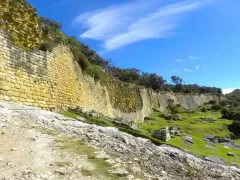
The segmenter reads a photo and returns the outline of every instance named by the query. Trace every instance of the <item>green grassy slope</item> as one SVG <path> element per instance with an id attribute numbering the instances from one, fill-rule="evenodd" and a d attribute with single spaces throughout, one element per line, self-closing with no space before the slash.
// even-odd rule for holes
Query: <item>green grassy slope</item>
<path id="1" fill-rule="evenodd" d="M 214 135 L 218 137 L 225 137 L 230 138 L 232 133 L 228 130 L 227 125 L 232 124 L 232 120 L 221 119 L 221 115 L 220 111 L 213 111 L 201 112 L 200 108 L 193 112 L 188 112 L 183 110 L 177 114 L 185 119 L 181 121 L 166 120 L 160 117 L 162 113 L 157 111 L 154 112 L 151 117 L 149 117 L 142 123 L 137 124 L 141 130 L 150 135 L 154 130 L 161 128 L 169 127 L 173 126 L 180 129 L 181 135 L 180 137 L 175 137 L 169 140 L 167 144 L 184 149 L 201 156 L 207 157 L 211 156 L 224 159 L 228 164 L 231 162 L 237 163 L 238 166 L 240 166 L 240 159 L 238 156 L 240 156 L 240 149 L 234 148 L 227 149 L 222 144 L 218 144 L 214 147 L 209 147 L 207 142 L 203 140 L 206 136 L 210 135 Z M 193 144 L 187 147 L 183 141 L 184 135 L 191 135 L 193 139 Z M 210 123 L 207 119 L 199 119 L 202 118 L 212 118 L 216 121 L 214 123 Z M 227 155 L 228 152 L 232 152 L 237 156 L 233 157 Z M 236 142 L 240 143 L 240 140 L 236 140 Z"/>
<path id="2" fill-rule="evenodd" d="M 206 136 L 210 135 L 214 135 L 218 137 L 223 137 L 230 138 L 232 134 L 227 127 L 228 125 L 232 124 L 233 120 L 222 119 L 220 111 L 213 111 L 209 110 L 206 112 L 202 112 L 200 108 L 194 111 L 188 111 L 179 109 L 177 115 L 183 118 L 183 121 L 166 120 L 162 118 L 162 114 L 167 113 L 165 112 L 163 113 L 157 110 L 154 111 L 150 117 L 144 118 L 147 120 L 138 123 L 138 130 L 130 129 L 132 128 L 122 127 L 112 121 L 111 122 L 107 120 L 102 117 L 88 117 L 87 115 L 72 111 L 62 112 L 60 113 L 66 116 L 77 119 L 75 118 L 79 115 L 85 117 L 87 121 L 91 124 L 95 124 L 103 126 L 110 126 L 117 127 L 119 130 L 133 135 L 139 137 L 147 138 L 157 145 L 163 144 L 164 142 L 159 140 L 152 137 L 152 132 L 158 129 L 172 126 L 176 128 L 180 129 L 181 136 L 175 137 L 170 139 L 166 144 L 189 151 L 198 155 L 206 157 L 215 157 L 224 159 L 227 163 L 234 162 L 240 167 L 240 149 L 235 148 L 233 147 L 229 149 L 220 144 L 216 144 L 216 146 L 212 147 L 208 146 L 208 143 L 203 140 Z M 190 135 L 193 139 L 193 144 L 189 146 L 185 145 L 183 140 L 186 135 Z M 226 155 L 229 152 L 233 152 L 236 156 L 234 157 Z M 215 120 L 214 122 L 209 122 L 208 118 L 211 118 Z M 239 140 L 235 140 L 235 142 L 240 143 L 240 138 Z"/>

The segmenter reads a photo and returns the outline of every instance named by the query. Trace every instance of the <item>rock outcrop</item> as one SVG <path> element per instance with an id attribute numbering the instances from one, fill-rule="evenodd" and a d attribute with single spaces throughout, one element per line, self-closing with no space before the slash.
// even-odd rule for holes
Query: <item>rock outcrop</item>
<path id="1" fill-rule="evenodd" d="M 13 103 L 0 102 L 0 124 L 25 122 L 25 128 L 37 124 L 45 128 L 50 128 L 56 130 L 83 140 L 88 143 L 98 147 L 106 154 L 112 157 L 126 168 L 130 168 L 128 170 L 119 168 L 114 171 L 125 174 L 130 171 L 133 175 L 140 174 L 142 179 L 171 179 L 175 180 L 184 179 L 209 179 L 207 180 L 220 179 L 228 180 L 236 179 L 240 179 L 240 170 L 235 167 L 228 167 L 223 165 L 215 164 L 200 157 L 195 156 L 185 151 L 164 145 L 160 146 L 153 145 L 149 140 L 135 137 L 125 133 L 119 132 L 117 129 L 108 127 L 98 127 L 100 126 L 86 124 L 63 116 L 55 113 L 46 111 L 33 107 L 26 106 Z M 15 145 L 16 151 L 17 152 L 19 147 Z M 67 173 L 64 177 L 68 177 Z M 105 154 L 104 157 L 108 157 Z"/>

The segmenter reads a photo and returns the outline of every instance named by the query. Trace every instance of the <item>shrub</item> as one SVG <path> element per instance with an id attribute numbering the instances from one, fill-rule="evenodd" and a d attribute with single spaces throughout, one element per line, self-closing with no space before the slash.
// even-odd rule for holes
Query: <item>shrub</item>
<path id="1" fill-rule="evenodd" d="M 224 100 L 220 102 L 220 105 L 224 107 L 225 106 L 229 105 L 231 103 L 227 100 Z"/>
<path id="2" fill-rule="evenodd" d="M 240 120 L 240 107 L 234 107 L 230 108 L 225 108 L 221 110 L 222 116 L 222 118 L 233 120 Z"/>
<path id="3" fill-rule="evenodd" d="M 39 50 L 45 51 L 43 52 L 50 51 L 51 52 L 53 50 L 54 46 L 55 45 L 51 42 L 49 41 L 45 41 L 47 42 L 42 43 L 39 48 Z"/>
<path id="4" fill-rule="evenodd" d="M 233 133 L 235 137 L 233 138 L 239 138 L 240 136 L 240 121 L 235 121 L 230 125 L 229 124 L 228 129 Z"/>
<path id="5" fill-rule="evenodd" d="M 76 55 L 74 55 L 83 72 L 87 72 L 87 71 L 90 67 L 91 66 L 88 60 L 84 54 L 79 51 L 76 53 L 74 54 Z"/>
<path id="6" fill-rule="evenodd" d="M 216 100 L 211 100 L 207 103 L 210 104 L 216 104 Z"/>
<path id="7" fill-rule="evenodd" d="M 217 111 L 221 110 L 222 106 L 218 104 L 213 104 L 211 107 L 212 110 Z"/>
<path id="8" fill-rule="evenodd" d="M 170 104 L 168 107 L 169 111 L 170 109 L 171 114 L 176 114 L 180 112 L 181 110 L 181 106 L 179 104 L 175 105 L 176 104 Z"/>
<path id="9" fill-rule="evenodd" d="M 201 110 L 203 112 L 207 112 L 208 110 L 208 108 L 204 107 L 202 107 Z"/>

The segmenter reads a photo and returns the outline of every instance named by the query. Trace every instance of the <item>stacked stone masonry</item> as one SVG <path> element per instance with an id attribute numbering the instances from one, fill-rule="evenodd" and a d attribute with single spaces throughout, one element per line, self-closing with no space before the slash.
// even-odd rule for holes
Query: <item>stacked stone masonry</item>
<path id="1" fill-rule="evenodd" d="M 219 97 L 211 95 L 200 95 L 164 93 L 157 93 L 149 89 L 133 87 L 131 90 L 129 86 L 121 85 L 116 86 L 116 83 L 111 84 L 106 87 L 101 86 L 99 82 L 95 82 L 95 80 L 89 76 L 83 75 L 81 69 L 75 61 L 71 52 L 66 46 L 60 45 L 51 52 L 44 52 L 37 50 L 27 52 L 20 48 L 12 44 L 10 39 L 5 32 L 0 30 L 0 100 L 19 102 L 26 105 L 40 107 L 46 109 L 60 109 L 80 107 L 89 111 L 94 110 L 107 116 L 114 117 L 119 117 L 135 121 L 143 119 L 151 114 L 153 108 L 165 109 L 169 104 L 169 98 L 178 103 L 183 107 L 187 109 L 192 109 L 196 108 L 200 105 L 214 99 L 218 100 Z M 120 87 L 121 91 L 114 89 Z M 135 97 L 133 103 L 131 97 Z"/>
<path id="2" fill-rule="evenodd" d="M 30 49 L 38 47 L 42 42 L 42 34 L 40 25 L 40 21 L 36 10 L 31 6 L 24 0 L 0 0 L 0 29 L 4 29 L 10 36 L 13 43 L 21 47 L 24 47 Z"/>

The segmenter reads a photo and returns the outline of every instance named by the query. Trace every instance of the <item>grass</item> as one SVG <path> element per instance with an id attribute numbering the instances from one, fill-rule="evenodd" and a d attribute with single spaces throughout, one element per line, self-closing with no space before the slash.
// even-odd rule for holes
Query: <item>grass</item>
<path id="1" fill-rule="evenodd" d="M 117 175 L 111 174 L 109 172 L 110 167 L 111 169 L 111 165 L 102 159 L 97 159 L 95 158 L 96 154 L 93 152 L 96 152 L 96 149 L 93 147 L 85 144 L 83 141 L 75 139 L 67 138 L 63 139 L 60 139 L 56 140 L 57 143 L 60 149 L 68 152 L 73 154 L 82 155 L 87 155 L 88 159 L 88 161 L 92 163 L 94 166 L 94 170 L 90 170 L 82 168 L 81 171 L 82 172 L 84 176 L 90 176 L 94 175 L 98 176 L 100 174 L 106 177 L 110 177 L 112 179 L 117 179 Z"/>
<path id="2" fill-rule="evenodd" d="M 109 121 L 105 119 L 102 117 L 91 117 L 85 114 L 71 110 L 71 111 L 60 112 L 60 114 L 64 115 L 68 117 L 76 119 L 78 117 L 76 116 L 81 116 L 87 119 L 85 120 L 90 124 L 95 124 L 101 126 L 109 127 L 113 127 L 118 128 L 119 131 L 127 133 L 132 135 L 136 137 L 140 137 L 145 138 L 151 140 L 154 144 L 159 145 L 163 144 L 164 142 L 155 138 L 148 134 L 142 131 L 140 131 L 133 129 L 129 126 L 125 125 L 122 125 L 113 120 L 111 121 Z"/>
<path id="3" fill-rule="evenodd" d="M 117 126 L 119 124 L 105 120 L 103 117 L 90 117 L 86 115 L 72 111 L 68 112 L 62 112 L 63 115 L 74 118 L 79 115 L 85 117 L 87 121 L 91 124 L 95 124 L 99 125 L 116 127 L 121 131 L 132 135 L 138 137 L 142 137 L 151 140 L 155 145 L 167 144 L 179 148 L 184 149 L 195 154 L 200 156 L 207 157 L 211 156 L 221 158 L 225 160 L 227 164 L 233 162 L 240 166 L 240 159 L 237 157 L 232 157 L 227 155 L 228 152 L 233 152 L 236 156 L 240 155 L 240 149 L 234 148 L 227 149 L 223 145 L 219 144 L 212 148 L 208 146 L 207 147 L 208 143 L 203 140 L 206 136 L 210 135 L 214 135 L 218 137 L 226 137 L 230 138 L 232 134 L 227 127 L 228 125 L 232 124 L 233 120 L 222 119 L 220 111 L 212 111 L 202 112 L 200 108 L 194 111 L 189 111 L 180 109 L 177 114 L 185 120 L 181 121 L 166 120 L 161 117 L 162 113 L 159 110 L 155 109 L 150 117 L 146 117 L 144 122 L 137 122 L 139 130 L 132 129 L 127 127 Z M 175 128 L 179 128 L 181 133 L 181 137 L 175 137 L 171 139 L 166 143 L 151 136 L 153 131 L 162 128 L 169 127 L 174 126 Z M 191 135 L 194 143 L 187 147 L 183 141 L 184 135 Z M 210 123 L 209 118 L 216 120 L 214 122 Z M 240 144 L 240 139 L 234 141 Z"/>
<path id="4" fill-rule="evenodd" d="M 216 147 L 209 147 L 207 143 L 202 139 L 209 135 L 214 135 L 218 137 L 226 137 L 230 138 L 232 134 L 226 126 L 232 124 L 233 120 L 222 119 L 220 111 L 215 111 L 201 112 L 199 108 L 193 112 L 184 111 L 180 111 L 178 114 L 179 116 L 184 118 L 184 120 L 180 121 L 166 120 L 160 117 L 162 112 L 156 111 L 142 123 L 138 123 L 139 128 L 146 133 L 151 134 L 151 132 L 160 128 L 174 126 L 175 128 L 179 128 L 182 136 L 180 137 L 175 137 L 169 140 L 166 144 L 180 148 L 191 152 L 204 157 L 211 156 L 221 158 L 225 160 L 228 165 L 231 162 L 235 162 L 240 167 L 240 159 L 237 157 L 232 157 L 227 155 L 228 152 L 233 152 L 236 156 L 240 155 L 240 149 L 234 148 L 226 149 L 222 144 L 216 144 Z M 187 147 L 183 141 L 183 137 L 186 135 L 191 135 L 193 138 L 193 144 Z M 208 118 L 212 118 L 216 121 L 211 124 L 208 120 Z M 236 140 L 235 142 L 240 143 L 240 140 Z M 201 118 L 207 118 L 205 119 L 199 119 Z"/>
<path id="5" fill-rule="evenodd" d="M 61 115 L 71 118 L 75 119 L 79 116 L 78 115 L 70 111 L 63 111 L 59 112 Z"/>
<path id="6" fill-rule="evenodd" d="M 42 127 L 38 126 L 34 127 L 34 129 L 35 129 L 43 134 L 45 134 L 49 135 L 54 136 L 59 134 L 59 131 L 55 130 Z"/>
<path id="7" fill-rule="evenodd" d="M 93 176 L 94 174 L 95 173 L 91 170 L 85 168 L 81 168 L 81 171 L 82 175 L 88 177 L 89 176 Z"/>

